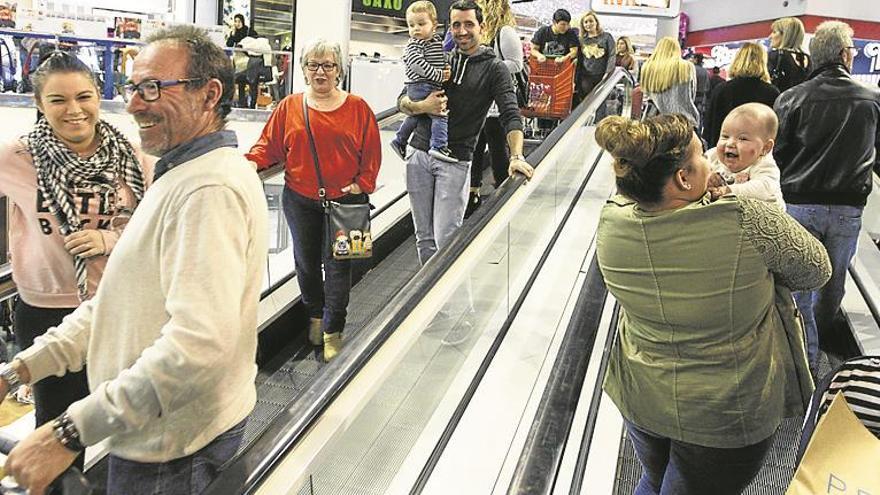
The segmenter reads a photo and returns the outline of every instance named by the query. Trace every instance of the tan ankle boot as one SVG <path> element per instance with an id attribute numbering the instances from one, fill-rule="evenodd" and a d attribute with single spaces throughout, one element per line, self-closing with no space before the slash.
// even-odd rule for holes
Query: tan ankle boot
<path id="1" fill-rule="evenodd" d="M 323 337 L 324 347 L 324 358 L 326 362 L 329 362 L 341 351 L 343 343 L 343 337 L 342 332 L 337 332 L 335 333 L 324 333 Z"/>
<path id="2" fill-rule="evenodd" d="M 308 338 L 310 343 L 314 346 L 320 346 L 323 344 L 322 329 L 322 319 L 318 318 L 309 318 Z"/>

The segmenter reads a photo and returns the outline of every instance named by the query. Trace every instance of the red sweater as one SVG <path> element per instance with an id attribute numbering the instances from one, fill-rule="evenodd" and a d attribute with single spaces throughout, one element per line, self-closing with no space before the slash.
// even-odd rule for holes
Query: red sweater
<path id="1" fill-rule="evenodd" d="M 319 157 L 322 175 L 329 199 L 342 197 L 341 188 L 356 182 L 365 194 L 375 191 L 376 178 L 381 164 L 381 144 L 379 130 L 375 116 L 365 101 L 357 96 L 349 94 L 344 102 L 338 109 L 326 112 L 309 109 L 310 124 Z M 302 113 L 302 96 L 300 92 L 283 99 L 271 114 L 258 141 L 245 156 L 263 169 L 280 162 L 286 162 L 285 177 L 286 186 L 302 196 L 318 199 L 318 184 Z"/>

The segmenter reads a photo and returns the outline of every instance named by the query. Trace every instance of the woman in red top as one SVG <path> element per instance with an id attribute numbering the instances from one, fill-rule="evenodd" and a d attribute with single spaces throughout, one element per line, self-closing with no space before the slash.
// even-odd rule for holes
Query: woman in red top
<path id="1" fill-rule="evenodd" d="M 325 361 L 331 359 L 340 351 L 351 284 L 350 260 L 335 260 L 330 257 L 323 236 L 323 212 L 318 193 L 319 186 L 311 153 L 302 110 L 302 98 L 307 97 L 310 124 L 318 155 L 327 198 L 341 203 L 359 204 L 368 202 L 368 194 L 373 192 L 381 162 L 381 146 L 379 130 L 375 116 L 365 101 L 359 97 L 342 91 L 338 86 L 344 75 L 344 67 L 339 44 L 318 40 L 304 46 L 300 61 L 307 86 L 306 92 L 289 96 L 280 102 L 269 118 L 260 138 L 245 156 L 262 169 L 279 162 L 286 162 L 285 179 L 286 186 L 282 196 L 283 209 L 292 234 L 296 273 L 303 300 L 310 314 L 309 339 L 315 347 L 323 344 Z M 324 270 L 324 280 L 322 284 L 322 262 Z"/>

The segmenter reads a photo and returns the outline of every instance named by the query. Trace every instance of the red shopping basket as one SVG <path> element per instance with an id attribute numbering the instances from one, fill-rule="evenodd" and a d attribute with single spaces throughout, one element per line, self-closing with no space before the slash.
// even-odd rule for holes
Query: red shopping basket
<path id="1" fill-rule="evenodd" d="M 574 83 L 575 64 L 567 61 L 558 65 L 552 58 L 542 63 L 538 62 L 533 58 L 529 58 L 530 67 L 529 82 L 529 103 L 527 108 L 521 110 L 522 116 L 527 117 L 552 118 L 561 119 L 567 117 L 571 111 Z"/>

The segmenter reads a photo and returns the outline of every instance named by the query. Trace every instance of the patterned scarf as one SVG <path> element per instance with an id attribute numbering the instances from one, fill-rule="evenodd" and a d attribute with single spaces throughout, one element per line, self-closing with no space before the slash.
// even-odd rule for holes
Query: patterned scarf
<path id="1" fill-rule="evenodd" d="M 133 149 L 125 137 L 116 129 L 102 120 L 97 121 L 96 128 L 100 143 L 95 153 L 87 158 L 82 158 L 74 152 L 56 136 L 45 117 L 41 117 L 27 137 L 28 147 L 33 159 L 37 175 L 37 187 L 48 205 L 48 209 L 59 222 L 61 235 L 65 236 L 84 229 L 74 199 L 74 190 L 89 190 L 103 197 L 105 205 L 115 209 L 115 192 L 120 180 L 125 182 L 132 190 L 138 202 L 142 199 L 145 187 L 142 171 Z M 79 298 L 83 301 L 88 298 L 86 259 L 76 254 L 73 258 Z"/>

